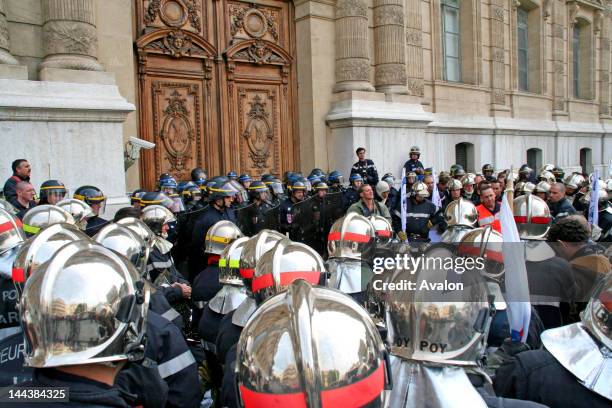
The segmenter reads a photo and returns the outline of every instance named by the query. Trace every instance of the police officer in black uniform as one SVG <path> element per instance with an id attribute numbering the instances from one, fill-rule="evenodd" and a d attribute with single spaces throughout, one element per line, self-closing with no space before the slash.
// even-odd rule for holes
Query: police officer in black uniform
<path id="1" fill-rule="evenodd" d="M 360 197 L 358 192 L 360 188 L 363 184 L 363 179 L 360 175 L 355 173 L 350 175 L 349 180 L 350 184 L 349 188 L 345 190 L 343 197 L 343 207 L 345 211 L 353 204 L 359 201 Z"/>
<path id="2" fill-rule="evenodd" d="M 48 180 L 43 182 L 40 189 L 39 198 L 39 205 L 48 204 L 54 205 L 65 198 L 67 191 L 65 185 L 61 181 L 57 180 Z"/>
<path id="3" fill-rule="evenodd" d="M 106 225 L 109 221 L 100 217 L 104 212 L 106 202 L 106 198 L 101 190 L 94 186 L 87 185 L 77 188 L 74 194 L 73 198 L 86 202 L 91 208 L 95 215 L 92 217 L 88 218 L 85 233 L 92 238 L 104 225 Z"/>
<path id="4" fill-rule="evenodd" d="M 330 172 L 328 176 L 328 184 L 330 193 L 338 193 L 336 192 L 344 193 L 346 190 L 344 186 L 342 185 L 344 181 L 343 174 L 339 171 L 335 170 Z"/>
<path id="5" fill-rule="evenodd" d="M 358 157 L 358 161 L 352 166 L 350 175 L 359 174 L 363 178 L 363 182 L 370 185 L 374 186 L 378 183 L 379 179 L 376 167 L 373 161 L 365 158 L 366 149 L 362 147 L 358 147 L 356 151 Z"/>
<path id="6" fill-rule="evenodd" d="M 248 189 L 252 204 L 250 207 L 250 211 L 249 215 L 252 227 L 251 231 L 243 231 L 248 235 L 254 235 L 265 228 L 265 222 L 266 214 L 272 207 L 269 201 L 269 191 L 267 186 L 262 181 L 256 180 L 251 183 Z"/>
<path id="7" fill-rule="evenodd" d="M 291 186 L 291 196 L 282 203 L 279 210 L 280 232 L 284 234 L 289 233 L 289 237 L 293 239 L 296 237 L 298 225 L 293 222 L 293 206 L 303 200 L 304 200 L 306 192 L 306 185 L 300 181 L 296 181 Z"/>

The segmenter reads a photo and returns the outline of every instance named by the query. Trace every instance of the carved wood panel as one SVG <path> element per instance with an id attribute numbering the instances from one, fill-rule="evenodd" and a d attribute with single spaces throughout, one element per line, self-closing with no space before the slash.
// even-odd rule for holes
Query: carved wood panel
<path id="1" fill-rule="evenodd" d="M 229 171 L 248 172 L 254 177 L 265 173 L 281 174 L 286 170 L 299 168 L 296 105 L 296 77 L 294 55 L 293 5 L 290 0 L 260 0 L 250 3 L 230 0 L 137 0 L 137 34 L 136 48 L 139 64 L 139 90 L 140 136 L 157 144 L 155 150 L 144 152 L 141 162 L 141 178 L 143 187 L 152 188 L 160 172 L 170 172 L 180 179 L 188 179 L 190 170 L 197 166 L 205 168 L 211 176 Z"/>

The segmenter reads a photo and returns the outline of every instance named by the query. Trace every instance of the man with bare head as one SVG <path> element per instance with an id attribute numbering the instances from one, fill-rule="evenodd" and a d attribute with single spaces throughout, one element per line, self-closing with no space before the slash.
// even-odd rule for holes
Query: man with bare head
<path id="1" fill-rule="evenodd" d="M 15 188 L 16 192 L 16 199 L 13 204 L 14 204 L 18 211 L 17 215 L 21 220 L 26 212 L 35 206 L 37 204 L 33 201 L 35 196 L 35 190 L 31 183 L 25 181 L 21 181 L 17 183 Z"/>
<path id="2" fill-rule="evenodd" d="M 572 215 L 576 213 L 575 209 L 566 197 L 565 194 L 566 189 L 564 183 L 557 182 L 551 186 L 549 198 L 548 202 L 550 211 L 552 216 L 554 217 L 555 221 L 565 216 Z"/>

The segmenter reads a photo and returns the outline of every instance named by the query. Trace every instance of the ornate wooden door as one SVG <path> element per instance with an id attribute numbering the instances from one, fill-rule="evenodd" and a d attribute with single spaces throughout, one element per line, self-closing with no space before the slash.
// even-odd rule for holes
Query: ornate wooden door
<path id="1" fill-rule="evenodd" d="M 141 162 L 141 179 L 143 187 L 151 189 L 160 173 L 169 172 L 179 179 L 189 179 L 189 171 L 196 166 L 204 167 L 212 176 L 232 170 L 258 176 L 264 173 L 280 174 L 284 171 L 299 167 L 296 111 L 294 102 L 296 98 L 293 13 L 292 2 L 280 0 L 261 0 L 249 3 L 229 0 L 138 0 L 136 13 L 138 36 L 136 43 L 139 71 L 139 97 L 140 137 L 156 143 L 156 149 L 144 152 Z"/>

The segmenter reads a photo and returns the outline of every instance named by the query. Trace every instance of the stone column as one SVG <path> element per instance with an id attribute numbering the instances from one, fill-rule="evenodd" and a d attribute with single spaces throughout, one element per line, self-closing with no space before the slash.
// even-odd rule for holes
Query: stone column
<path id="1" fill-rule="evenodd" d="M 408 60 L 407 69 L 408 80 L 407 78 L 408 93 L 411 95 L 422 97 L 424 93 L 423 52 L 422 43 L 422 23 L 421 0 L 406 0 L 406 44 L 407 62 Z"/>
<path id="2" fill-rule="evenodd" d="M 406 82 L 407 82 L 406 71 L 405 45 L 404 0 L 374 0 L 374 12 L 373 16 L 374 22 L 375 56 L 375 84 L 377 92 L 392 93 L 407 93 Z"/>
<path id="3" fill-rule="evenodd" d="M 496 110 L 500 107 L 506 105 L 505 78 L 505 58 L 504 35 L 504 0 L 491 0 L 490 11 L 490 44 L 492 69 L 491 82 L 491 98 L 492 110 Z"/>
<path id="4" fill-rule="evenodd" d="M 338 0 L 336 8 L 336 19 L 335 23 L 336 39 L 336 61 L 335 65 L 336 77 L 336 84 L 333 92 L 352 91 L 374 91 L 370 81 L 370 59 L 369 55 L 367 3 L 363 0 Z"/>
<path id="5" fill-rule="evenodd" d="M 600 42 L 599 59 L 599 112 L 601 116 L 609 116 L 610 114 L 609 106 L 610 102 L 609 94 L 610 90 L 610 77 L 609 73 L 610 69 L 610 17 L 600 10 L 598 10 L 595 15 L 594 24 L 595 32 L 599 38 Z"/>
<path id="6" fill-rule="evenodd" d="M 102 67 L 97 60 L 97 34 L 94 15 L 94 0 L 43 0 L 43 42 L 45 57 L 39 68 L 53 68 L 92 71 L 103 71 Z"/>
<path id="7" fill-rule="evenodd" d="M 566 7 L 563 1 L 555 1 L 553 6 L 552 15 L 552 47 L 553 69 L 552 89 L 553 103 L 553 119 L 557 116 L 567 116 L 566 105 L 566 73 L 565 56 L 566 16 Z M 574 3 L 569 6 L 577 11 L 577 5 Z"/>
<path id="8" fill-rule="evenodd" d="M 11 55 L 9 51 L 10 47 L 9 34 L 7 21 L 6 17 L 5 10 L 4 0 L 0 0 L 0 64 L 18 65 L 18 61 Z"/>

